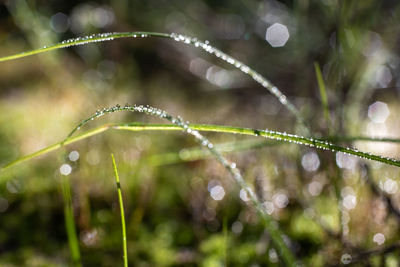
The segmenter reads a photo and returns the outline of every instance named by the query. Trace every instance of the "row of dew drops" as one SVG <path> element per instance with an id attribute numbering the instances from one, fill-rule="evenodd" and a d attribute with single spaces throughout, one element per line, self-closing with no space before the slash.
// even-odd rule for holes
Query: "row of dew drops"
<path id="1" fill-rule="evenodd" d="M 254 135 L 261 136 L 273 139 L 279 141 L 284 141 L 297 144 L 304 145 L 315 148 L 329 151 L 334 152 L 338 151 L 346 155 L 350 155 L 365 159 L 377 161 L 389 164 L 391 165 L 400 166 L 400 161 L 392 158 L 375 155 L 367 152 L 362 152 L 355 148 L 347 147 L 342 147 L 334 144 L 326 140 L 321 139 L 309 138 L 302 136 L 274 131 L 266 129 L 267 130 L 259 131 L 261 130 L 256 131 Z"/>
<path id="2" fill-rule="evenodd" d="M 234 66 L 244 73 L 249 75 L 257 82 L 267 89 L 278 98 L 281 103 L 286 106 L 291 105 L 287 98 L 277 87 L 273 85 L 264 77 L 245 64 L 237 60 L 216 48 L 210 45 L 208 41 L 203 42 L 198 40 L 197 38 L 187 36 L 175 33 L 163 36 L 174 39 L 173 40 L 187 44 L 191 44 L 202 49 L 211 54 L 212 54 L 226 62 Z M 143 33 L 139 32 L 135 33 L 123 33 L 115 32 L 113 33 L 108 33 L 94 34 L 87 36 L 68 39 L 61 42 L 60 44 L 52 46 L 43 46 L 40 50 L 47 49 L 53 47 L 65 47 L 88 44 L 88 43 L 97 42 L 110 41 L 116 38 L 144 38 L 154 36 L 161 36 L 150 33 Z"/>

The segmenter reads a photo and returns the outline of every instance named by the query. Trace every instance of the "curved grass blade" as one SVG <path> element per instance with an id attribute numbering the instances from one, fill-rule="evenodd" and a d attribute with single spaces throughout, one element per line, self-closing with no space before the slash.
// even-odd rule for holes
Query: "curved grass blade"
<path id="1" fill-rule="evenodd" d="M 297 109 L 277 87 L 260 74 L 242 62 L 236 59 L 216 48 L 210 45 L 208 41 L 202 42 L 196 38 L 174 33 L 140 32 L 117 32 L 113 33 L 107 33 L 95 34 L 83 37 L 79 37 L 63 41 L 57 44 L 47 46 L 37 49 L 12 55 L 8 56 L 0 57 L 0 62 L 16 59 L 54 50 L 73 46 L 84 45 L 89 43 L 109 41 L 121 38 L 137 38 L 156 37 L 167 38 L 199 48 L 215 56 L 232 65 L 242 72 L 248 75 L 277 98 L 297 119 L 306 135 L 310 135 L 310 131 L 299 111 Z"/>
<path id="2" fill-rule="evenodd" d="M 254 136 L 261 136 L 270 139 L 310 146 L 317 144 L 316 148 L 319 148 L 333 152 L 338 151 L 346 153 L 366 159 L 394 166 L 400 167 L 400 161 L 396 159 L 386 158 L 381 156 L 359 151 L 355 149 L 339 146 L 331 143 L 332 140 L 337 141 L 358 141 L 381 142 L 387 142 L 400 143 L 400 139 L 392 138 L 385 138 L 355 137 L 331 137 L 324 139 L 316 139 L 297 136 L 279 132 L 246 128 L 226 126 L 201 124 L 191 124 L 191 128 L 198 131 L 209 132 L 227 133 L 240 134 Z M 72 136 L 62 141 L 49 146 L 30 154 L 26 155 L 6 164 L 0 169 L 0 173 L 12 167 L 34 158 L 44 155 L 60 148 L 64 145 L 72 144 L 111 129 L 119 130 L 138 131 L 179 131 L 182 129 L 175 125 L 161 124 L 135 123 L 109 123 L 75 136 Z"/>
<path id="3" fill-rule="evenodd" d="M 114 156 L 111 152 L 111 155 L 113 167 L 117 187 L 119 204 L 120 208 L 121 221 L 122 229 L 122 233 L 123 253 L 124 267 L 128 267 L 128 263 L 127 244 L 127 240 L 126 229 L 125 218 L 123 201 L 121 189 L 118 172 Z"/>

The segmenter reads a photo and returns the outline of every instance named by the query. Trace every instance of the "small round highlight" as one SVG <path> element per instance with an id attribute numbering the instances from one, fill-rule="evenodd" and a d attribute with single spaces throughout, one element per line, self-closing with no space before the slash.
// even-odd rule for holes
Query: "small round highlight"
<path id="1" fill-rule="evenodd" d="M 70 165 L 68 164 L 63 164 L 62 166 L 61 164 L 60 170 L 59 168 L 61 174 L 66 176 L 70 174 L 72 171 L 72 169 Z"/>

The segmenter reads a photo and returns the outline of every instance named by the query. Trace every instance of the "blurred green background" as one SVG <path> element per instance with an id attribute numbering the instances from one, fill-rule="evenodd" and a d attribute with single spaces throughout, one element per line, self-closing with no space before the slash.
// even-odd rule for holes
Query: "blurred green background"
<path id="1" fill-rule="evenodd" d="M 114 130 L 97 135 L 0 173 L 0 266 L 67 266 L 72 265 L 64 221 L 60 166 L 69 164 L 73 171 L 67 176 L 71 185 L 73 207 L 83 266 L 122 266 L 121 228 L 118 201 L 110 154 L 114 152 L 119 169 L 126 211 L 129 261 L 132 266 L 282 266 L 281 262 L 262 223 L 226 170 L 214 159 L 186 161 L 182 149 L 198 146 L 194 139 L 179 132 L 123 132 Z M 130 31 L 176 32 L 208 40 L 213 45 L 254 68 L 281 89 L 300 111 L 312 129 L 313 136 L 349 136 L 400 137 L 399 104 L 399 66 L 400 6 L 397 1 L 362 0 L 238 1 L 127 0 L 95 1 L 37 1 L 8 0 L 0 3 L 0 57 L 59 42 L 64 39 L 96 33 Z M 124 103 L 151 105 L 195 123 L 206 123 L 275 130 L 301 134 L 295 119 L 270 93 L 233 67 L 198 49 L 166 39 L 147 38 L 143 39 L 125 39 L 68 48 L 0 64 L 0 166 L 61 140 L 82 120 L 101 108 Z M 258 148 L 228 153 L 265 205 L 267 211 L 279 224 L 296 256 L 306 266 L 324 266 L 350 263 L 356 266 L 398 266 L 399 200 L 398 185 L 399 169 L 361 160 L 347 155 L 276 142 L 263 142 Z M 341 142 L 375 154 L 399 158 L 399 146 L 393 143 Z M 138 114 L 119 113 L 99 119 L 84 127 L 83 131 L 108 122 L 161 122 L 157 119 Z M 229 142 L 238 151 L 239 142 L 257 142 L 240 136 L 214 133 L 205 135 L 215 144 Z M 329 113 L 325 116 L 313 62 L 319 62 L 326 87 Z"/>

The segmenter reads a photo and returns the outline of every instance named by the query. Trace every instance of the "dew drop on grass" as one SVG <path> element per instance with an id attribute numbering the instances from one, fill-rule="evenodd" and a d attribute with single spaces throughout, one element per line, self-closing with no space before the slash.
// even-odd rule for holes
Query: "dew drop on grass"
<path id="1" fill-rule="evenodd" d="M 273 263 L 277 263 L 279 260 L 278 255 L 275 249 L 273 248 L 271 248 L 268 252 L 270 262 Z"/>
<path id="2" fill-rule="evenodd" d="M 275 208 L 275 207 L 273 203 L 269 201 L 264 201 L 266 202 L 262 203 L 262 205 L 264 209 L 267 213 L 268 214 L 270 215 L 274 212 Z"/>
<path id="3" fill-rule="evenodd" d="M 241 189 L 239 195 L 241 199 L 245 202 L 246 202 L 250 200 L 246 191 L 247 190 Z"/>

